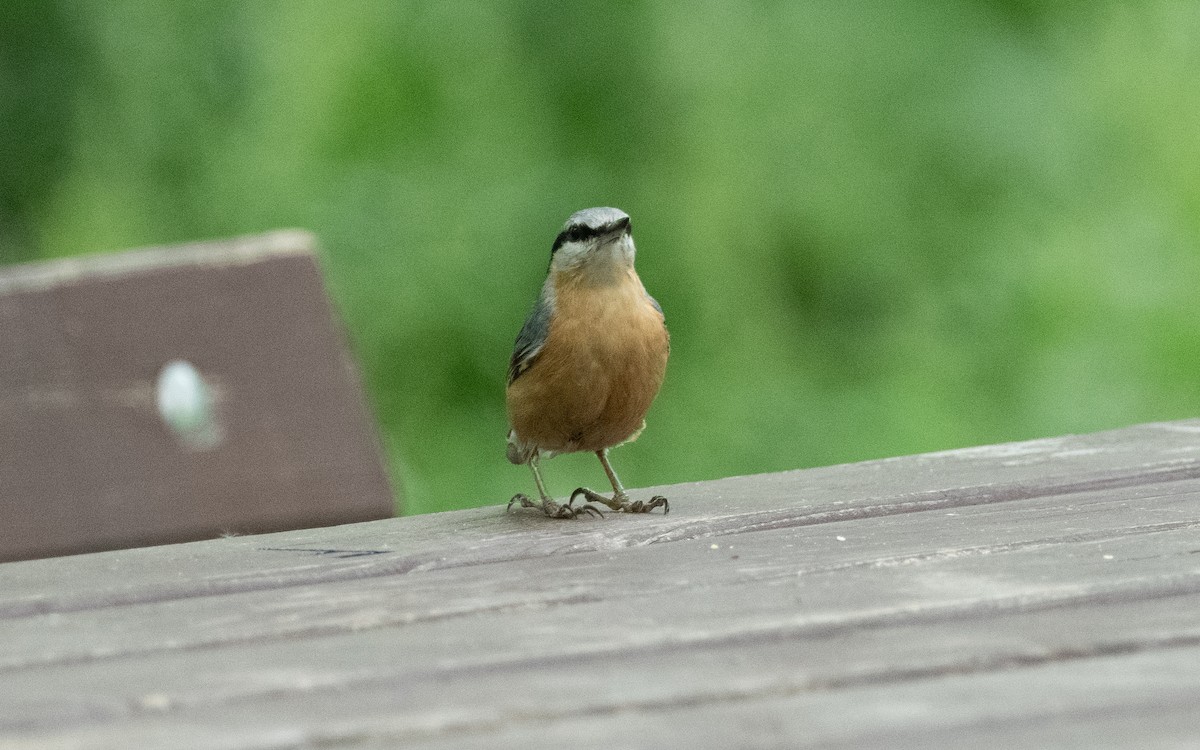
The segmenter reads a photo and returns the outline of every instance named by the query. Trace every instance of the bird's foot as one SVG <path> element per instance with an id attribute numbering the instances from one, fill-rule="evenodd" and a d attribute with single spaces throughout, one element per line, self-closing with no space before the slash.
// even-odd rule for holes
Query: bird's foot
<path id="1" fill-rule="evenodd" d="M 645 513 L 659 507 L 663 507 L 664 515 L 669 513 L 669 503 L 666 497 L 659 495 L 654 496 L 648 501 L 637 500 L 632 502 L 624 492 L 616 492 L 612 498 L 606 497 L 587 488 L 581 487 L 575 490 L 570 497 L 573 502 L 577 495 L 583 495 L 588 503 L 600 503 L 607 506 L 615 511 L 622 511 L 630 513 Z"/>
<path id="2" fill-rule="evenodd" d="M 514 503 L 519 503 L 522 508 L 541 508 L 547 517 L 557 518 L 572 519 L 582 515 L 593 514 L 598 517 L 602 517 L 603 513 L 597 508 L 589 503 L 577 507 L 573 506 L 574 494 L 565 506 L 560 504 L 548 497 L 543 497 L 540 503 L 533 500 L 523 493 L 518 493 L 509 501 L 506 512 L 510 509 Z"/>

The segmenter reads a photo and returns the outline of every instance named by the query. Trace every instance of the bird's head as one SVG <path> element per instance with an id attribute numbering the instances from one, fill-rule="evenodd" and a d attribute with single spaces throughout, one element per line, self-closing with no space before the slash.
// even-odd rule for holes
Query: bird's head
<path id="1" fill-rule="evenodd" d="M 635 249 L 631 234 L 631 221 L 629 215 L 619 209 L 608 207 L 597 207 L 582 210 L 570 215 L 553 243 L 550 267 L 551 272 L 563 272 L 593 276 L 599 278 L 616 274 L 634 266 Z"/>

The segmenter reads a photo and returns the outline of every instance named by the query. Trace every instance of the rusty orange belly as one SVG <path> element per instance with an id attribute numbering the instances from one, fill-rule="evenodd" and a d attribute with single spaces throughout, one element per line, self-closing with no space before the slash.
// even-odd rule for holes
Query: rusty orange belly
<path id="1" fill-rule="evenodd" d="M 661 314 L 650 303 L 638 278 L 631 272 L 619 285 L 571 288 L 560 285 L 545 344 L 534 363 L 507 388 L 508 417 L 519 441 L 547 452 L 599 451 L 634 438 L 663 382 L 670 341 Z"/>

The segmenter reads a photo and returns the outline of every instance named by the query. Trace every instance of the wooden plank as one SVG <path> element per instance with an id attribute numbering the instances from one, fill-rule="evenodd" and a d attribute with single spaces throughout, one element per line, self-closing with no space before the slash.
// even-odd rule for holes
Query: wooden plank
<path id="1" fill-rule="evenodd" d="M 1186 739 L 1200 693 L 1200 524 L 1199 425 L 1191 421 L 1082 437 L 674 487 L 670 516 L 618 516 L 568 523 L 494 509 L 0 566 L 0 744 L 30 747 L 488 746 L 893 746 L 1041 744 L 1056 736 L 1141 738 L 1146 745 Z"/>
<path id="2" fill-rule="evenodd" d="M 806 470 L 646 489 L 643 494 L 664 492 L 674 499 L 670 515 L 625 516 L 612 514 L 595 522 L 562 523 L 527 512 L 504 513 L 502 506 L 409 518 L 378 524 L 362 524 L 124 552 L 79 563 L 64 559 L 40 560 L 14 569 L 0 566 L 0 618 L 319 582 L 380 577 L 435 569 L 735 535 L 753 531 L 824 524 L 984 505 L 1200 477 L 1200 420 L 1145 425 L 1112 431 Z M 180 569 L 193 570 L 195 575 L 180 577 Z"/>
<path id="3" fill-rule="evenodd" d="M 820 580 L 845 581 L 856 594 L 847 597 L 830 584 L 835 600 L 853 612 L 861 596 L 878 608 L 889 602 L 919 603 L 910 590 L 918 572 L 939 561 L 980 560 L 989 568 L 1002 558 L 1034 550 L 1052 550 L 1044 560 L 1057 580 L 1068 571 L 1079 574 L 1079 582 L 1066 590 L 1071 597 L 1107 597 L 1141 583 L 1151 572 L 1141 563 L 1133 583 L 1117 585 L 1099 574 L 1128 575 L 1132 571 L 1114 556 L 1118 548 L 1156 545 L 1164 568 L 1149 590 L 1158 595 L 1188 592 L 1194 582 L 1162 548 L 1165 539 L 1184 546 L 1177 556 L 1191 564 L 1192 536 L 1200 525 L 1200 481 L 1190 481 L 959 509 L 952 514 L 910 514 L 837 523 L 830 528 L 792 527 L 723 538 L 714 550 L 709 540 L 629 548 L 614 556 L 613 552 L 579 553 L 560 558 L 530 558 L 265 590 L 148 602 L 140 607 L 103 607 L 62 618 L 59 612 L 0 621 L 0 671 L 42 664 L 75 663 L 123 654 L 204 648 L 288 636 L 327 635 L 550 606 L 685 596 L 692 587 L 702 590 L 698 611 L 710 611 L 710 593 L 722 590 L 736 602 L 740 590 L 754 591 L 755 613 L 774 595 L 757 589 L 801 579 L 821 593 Z M 1081 572 L 1056 561 L 1067 549 L 1091 566 Z M 968 576 L 963 584 L 981 596 L 982 579 Z M 1039 592 L 1025 585 L 1018 593 L 1034 602 Z M 225 612 L 217 622 L 206 616 L 216 607 Z M 820 606 L 821 600 L 807 599 L 806 609 Z M 794 602 L 786 597 L 780 605 L 788 612 Z M 949 590 L 950 578 L 937 584 Z"/>
<path id="4" fill-rule="evenodd" d="M 1111 516 L 1088 534 L 1074 527 L 1061 538 L 1040 537 L 945 549 L 937 533 L 994 539 L 1000 514 L 995 507 L 970 507 L 966 517 L 932 513 L 845 522 L 846 541 L 810 526 L 739 535 L 732 550 L 701 542 L 662 545 L 574 555 L 555 561 L 552 577 L 540 577 L 545 562 L 530 558 L 498 566 L 510 579 L 455 568 L 426 572 L 429 601 L 437 589 L 483 600 L 474 608 L 413 612 L 424 616 L 380 621 L 378 610 L 401 591 L 344 590 L 364 582 L 328 584 L 288 592 L 290 604 L 252 592 L 208 598 L 207 619 L 188 600 L 149 604 L 121 619 L 111 610 L 94 613 L 108 622 L 70 635 L 107 648 L 104 638 L 125 624 L 144 622 L 147 633 L 131 633 L 132 645 L 157 629 L 178 639 L 192 622 L 197 632 L 228 627 L 228 621 L 278 617 L 276 624 L 304 620 L 305 613 L 345 609 L 350 620 L 331 633 L 277 629 L 220 643 L 186 641 L 100 653 L 96 659 L 9 670 L 15 703 L 0 704 L 0 715 L 43 714 L 41 730 L 73 724 L 72 716 L 121 724 L 163 719 L 143 704 L 161 702 L 183 723 L 229 711 L 249 737 L 310 721 L 313 732 L 346 710 L 362 723 L 384 722 L 386 735 L 413 742 L 433 730 L 491 733 L 511 712 L 525 721 L 571 721 L 587 707 L 607 715 L 739 700 L 739 690 L 760 697 L 846 690 L 1125 654 L 1184 648 L 1200 642 L 1200 569 L 1194 555 L 1197 495 L 1194 491 L 1173 496 L 1135 490 L 1110 502 L 1110 512 L 1132 518 L 1152 507 L 1174 521 L 1128 527 Z M 925 548 L 902 559 L 871 558 L 877 538 L 895 521 L 910 525 L 912 541 L 924 535 Z M 563 595 L 556 601 L 501 603 L 487 589 L 488 587 L 557 586 Z M 1009 507 L 1028 532 L 1043 532 L 1047 518 L 1061 517 L 1068 508 L 1038 509 L 1038 498 Z M 847 561 L 812 564 L 810 548 L 824 541 L 830 550 L 865 544 Z M 1084 519 L 1096 518 L 1097 503 L 1082 503 Z M 568 686 L 585 699 L 560 700 Z M 59 614 L 34 624 L 49 631 Z M 1191 508 L 1192 522 L 1179 522 L 1180 510 Z M 29 642 L 8 632 L 0 641 Z"/>
<path id="5" fill-rule="evenodd" d="M 969 727 L 1039 717 L 1029 703 L 1051 705 L 1065 727 L 1100 711 L 1136 718 L 1145 706 L 1156 706 L 1162 715 L 1194 717 L 1194 698 L 1200 694 L 1200 654 L 1194 646 L 1158 642 L 1138 647 L 1117 639 L 1092 652 L 1076 650 L 1071 633 L 1043 634 L 1044 616 L 1021 627 L 1002 620 L 989 636 L 1025 646 L 995 660 L 980 659 L 961 642 L 963 629 L 941 628 L 959 642 L 956 660 L 917 659 L 910 646 L 897 659 L 891 647 L 905 645 L 906 628 L 851 630 L 845 639 L 769 640 L 717 649 L 657 650 L 589 657 L 569 654 L 507 663 L 445 666 L 435 670 L 398 672 L 404 653 L 373 642 L 384 667 L 348 666 L 342 643 L 307 643 L 309 658 L 247 663 L 245 657 L 270 655 L 267 650 L 210 653 L 191 664 L 208 667 L 190 679 L 172 679 L 163 662 L 123 665 L 104 674 L 89 670 L 67 672 L 57 685 L 70 685 L 68 700 L 25 694 L 5 705 L 6 715 L 23 717 L 0 725 L 3 738 L 22 736 L 53 748 L 72 735 L 107 736 L 112 747 L 150 729 L 166 732 L 203 727 L 224 737 L 217 746 L 255 747 L 265 737 L 285 735 L 317 744 L 317 739 L 384 738 L 407 745 L 444 736 L 486 738 L 500 747 L 517 746 L 498 742 L 507 733 L 521 738 L 570 731 L 584 716 L 609 719 L 597 738 L 609 737 L 632 716 L 664 717 L 712 712 L 775 723 L 776 741 L 814 742 L 833 729 L 859 736 L 879 731 L 920 733 L 944 729 L 944 716 Z M 1103 628 L 1120 628 L 1139 618 L 1136 608 L 1094 611 Z M 791 703 L 798 716 L 825 711 L 841 717 L 836 724 L 772 714 L 779 702 Z M 993 687 L 993 704 L 975 702 L 978 684 L 1000 683 L 1008 695 Z M 1130 680 L 1136 669 L 1153 670 L 1153 679 Z M 927 711 L 913 711 L 910 701 L 927 701 Z M 142 690 L 113 690 L 134 681 Z M 192 747 L 211 747 L 188 734 Z"/>
<path id="6" fill-rule="evenodd" d="M 578 711 L 545 722 L 528 709 L 497 719 L 492 727 L 464 710 L 462 724 L 437 732 L 382 716 L 353 735 L 346 726 L 330 722 L 330 728 L 307 735 L 332 745 L 362 748 L 402 745 L 426 748 L 591 748 L 632 747 L 877 748 L 921 750 L 942 747 L 1003 748 L 1194 747 L 1196 738 L 1195 707 L 1200 696 L 1195 677 L 1200 655 L 1192 649 L 1099 658 L 1085 662 L 1055 663 L 1027 668 L 825 691 L 764 690 L 762 695 L 733 690 L 690 704 L 616 708 L 581 701 Z"/>
<path id="7" fill-rule="evenodd" d="M 0 481 L 5 503 L 4 523 L 0 525 L 0 560 L 16 559 L 383 518 L 393 514 L 393 499 L 359 383 L 324 290 L 310 234 L 281 232 L 223 242 L 153 249 L 0 269 Z M 202 442 L 183 440 L 166 426 L 156 410 L 156 377 L 173 360 L 185 360 L 198 369 L 213 395 L 215 426 Z"/>
<path id="8" fill-rule="evenodd" d="M 531 664 L 541 669 L 669 655 L 684 667 L 719 652 L 736 652 L 745 664 L 755 649 L 770 652 L 754 673 L 772 674 L 778 650 L 802 659 L 808 675 L 790 677 L 810 686 L 850 685 L 912 676 L 1193 644 L 1200 638 L 1195 612 L 1200 599 L 1200 571 L 1157 573 L 1140 565 L 1126 574 L 1087 583 L 1041 581 L 1054 558 L 1043 550 L 998 562 L 979 558 L 925 562 L 921 568 L 896 568 L 866 583 L 841 571 L 814 576 L 814 580 L 767 580 L 759 587 L 731 584 L 685 588 L 665 586 L 659 593 L 591 595 L 564 587 L 558 599 L 496 596 L 484 607 L 452 602 L 444 609 L 387 616 L 386 605 L 365 601 L 361 593 L 318 588 L 296 597 L 314 603 L 307 609 L 326 620 L 325 627 L 286 627 L 297 619 L 298 602 L 223 600 L 200 612 L 175 603 L 67 627 L 52 616 L 38 624 L 43 630 L 96 638 L 96 642 L 41 650 L 29 659 L 8 653 L 2 674 L 6 685 L 20 689 L 0 702 L 0 715 L 16 713 L 10 700 L 43 702 L 48 706 L 92 701 L 87 693 L 63 692 L 63 682 L 101 685 L 120 673 L 123 678 L 100 694 L 119 707 L 134 701 L 147 684 L 156 684 L 184 704 L 218 700 L 233 687 L 239 699 L 253 697 L 263 684 L 245 674 L 246 685 L 223 676 L 231 659 L 248 672 L 291 675 L 292 684 L 278 678 L 265 685 L 269 695 L 289 686 L 299 691 L 333 672 L 342 675 L 336 686 L 344 690 L 361 681 L 466 678 L 478 672 L 517 671 Z M 1171 539 L 1160 570 L 1170 570 L 1191 540 L 1183 532 Z M 999 563 L 1013 568 L 1002 589 L 985 573 Z M 4 638 L 30 647 L 36 634 L 8 631 Z M 258 617 L 277 625 L 254 630 L 244 623 Z M 1117 548 L 1121 556 L 1145 546 L 1144 539 Z M 342 621 L 328 623 L 341 602 L 349 612 Z M 669 692 L 687 692 L 691 687 L 667 683 Z M 214 664 L 207 663 L 218 650 L 225 656 Z M 1063 573 L 1080 576 L 1078 566 Z"/>
<path id="9" fill-rule="evenodd" d="M 487 679 L 486 686 L 507 697 L 502 707 L 457 703 L 458 692 L 446 693 L 431 685 L 438 709 L 418 714 L 410 704 L 434 704 L 418 689 L 383 689 L 369 693 L 315 688 L 320 699 L 301 693 L 268 703 L 236 700 L 224 705 L 176 706 L 157 695 L 147 695 L 145 709 L 120 727 L 77 724 L 57 727 L 38 737 L 26 733 L 24 747 L 401 747 L 860 747 L 1002 747 L 1192 747 L 1196 738 L 1195 705 L 1200 693 L 1195 676 L 1200 659 L 1197 648 L 1104 657 L 1092 660 L 832 690 L 810 690 L 781 685 L 710 685 L 706 693 L 681 702 L 638 694 L 639 700 L 610 697 L 613 685 L 627 683 L 605 669 L 581 675 L 598 678 L 578 682 L 558 676 L 507 674 L 508 680 Z M 627 682 L 659 677 L 660 672 L 634 669 Z M 677 678 L 708 679 L 708 674 L 692 676 L 683 668 Z M 260 714 L 265 708 L 276 714 L 267 721 Z"/>

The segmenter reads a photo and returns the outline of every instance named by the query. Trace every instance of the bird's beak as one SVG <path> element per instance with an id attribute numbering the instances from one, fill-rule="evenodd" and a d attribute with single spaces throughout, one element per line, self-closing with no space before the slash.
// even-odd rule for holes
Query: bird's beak
<path id="1" fill-rule="evenodd" d="M 629 233 L 631 224 L 629 217 L 625 217 L 615 222 L 607 233 L 610 237 L 615 238 L 623 235 Z"/>

